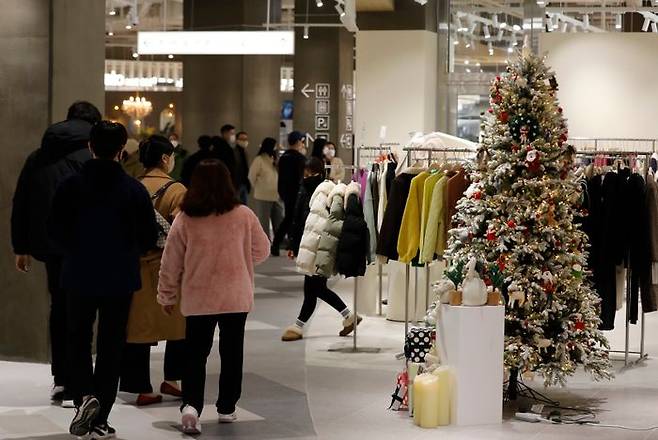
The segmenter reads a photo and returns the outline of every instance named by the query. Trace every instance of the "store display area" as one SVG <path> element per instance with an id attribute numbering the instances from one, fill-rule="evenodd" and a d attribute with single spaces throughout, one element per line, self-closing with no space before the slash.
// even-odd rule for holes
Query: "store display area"
<path id="1" fill-rule="evenodd" d="M 239 408 L 240 422 L 233 425 L 218 425 L 212 416 L 218 367 L 218 356 L 215 346 L 209 360 L 206 402 L 210 410 L 203 413 L 204 438 L 301 439 L 309 438 L 340 439 L 372 438 L 385 439 L 426 439 L 434 438 L 468 440 L 507 439 L 577 439 L 595 436 L 600 439 L 657 440 L 658 432 L 635 432 L 617 429 L 527 423 L 512 419 L 513 408 L 506 406 L 503 424 L 469 427 L 451 426 L 425 430 L 415 426 L 408 412 L 387 411 L 396 373 L 401 369 L 402 361 L 394 359 L 404 340 L 404 324 L 391 322 L 379 317 L 368 317 L 359 328 L 359 345 L 382 348 L 378 354 L 329 352 L 333 348 L 351 345 L 351 339 L 336 336 L 341 324 L 334 311 L 323 304 L 315 315 L 304 340 L 285 344 L 279 340 L 281 332 L 295 312 L 302 293 L 302 277 L 294 272 L 293 264 L 284 258 L 275 258 L 259 268 L 256 280 L 256 307 L 247 325 L 244 394 Z M 658 350 L 658 340 L 649 336 L 658 333 L 658 315 L 648 314 L 646 318 L 646 348 L 650 358 L 635 367 L 623 369 L 623 360 L 613 362 L 616 377 L 613 381 L 596 383 L 580 371 L 564 389 L 552 388 L 545 394 L 567 406 L 585 406 L 595 411 L 600 423 L 639 427 L 656 424 L 658 401 L 658 364 L 654 357 Z M 0 439 L 70 439 L 65 433 L 73 410 L 50 406 L 48 397 L 50 382 L 48 365 L 4 363 L 0 364 Z M 120 439 L 184 439 L 175 426 L 179 418 L 177 402 L 169 401 L 145 409 L 126 404 L 130 396 L 120 395 L 112 417 L 113 422 L 123 427 Z M 606 333 L 613 348 L 624 347 L 623 313 L 617 313 L 616 331 Z M 154 350 L 152 372 L 154 382 L 161 379 L 163 352 Z M 334 287 L 346 300 L 351 300 L 353 281 L 340 280 Z M 639 326 L 632 326 L 631 341 L 639 341 Z M 544 391 L 541 381 L 527 383 L 538 391 Z"/>

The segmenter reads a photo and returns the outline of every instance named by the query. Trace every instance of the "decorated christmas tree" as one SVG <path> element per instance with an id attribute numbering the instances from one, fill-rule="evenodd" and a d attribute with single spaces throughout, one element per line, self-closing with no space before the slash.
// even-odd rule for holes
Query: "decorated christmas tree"
<path id="1" fill-rule="evenodd" d="M 506 319 L 505 366 L 514 373 L 537 373 L 543 375 L 546 385 L 561 384 L 582 365 L 596 380 L 610 378 L 606 339 L 599 330 L 598 308 L 600 300 L 592 286 L 587 269 L 587 237 L 578 227 L 582 192 L 572 172 L 575 156 L 573 148 L 567 145 L 568 129 L 556 96 L 558 86 L 553 74 L 540 58 L 524 49 L 518 60 L 508 66 L 506 72 L 493 81 L 490 90 L 490 109 L 483 115 L 481 148 L 477 167 L 471 174 L 471 185 L 459 203 L 455 219 L 456 227 L 450 233 L 447 256 L 452 268 L 451 279 L 474 255 L 477 259 L 480 275 L 486 283 L 501 291 L 506 299 Z"/>

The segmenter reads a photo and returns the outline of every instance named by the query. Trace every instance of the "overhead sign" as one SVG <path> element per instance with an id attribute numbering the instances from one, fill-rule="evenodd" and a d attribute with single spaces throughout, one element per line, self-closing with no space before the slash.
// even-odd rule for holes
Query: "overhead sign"
<path id="1" fill-rule="evenodd" d="M 294 55 L 294 31 L 172 31 L 170 32 L 138 32 L 138 54 L 143 55 L 166 55 L 170 54 L 177 55 Z"/>
<path id="2" fill-rule="evenodd" d="M 330 112 L 330 103 L 328 99 L 317 99 L 316 102 L 315 113 L 319 115 L 328 115 Z"/>
<path id="3" fill-rule="evenodd" d="M 315 129 L 318 130 L 329 130 L 329 116 L 320 116 L 316 115 L 315 118 Z"/>
<path id="4" fill-rule="evenodd" d="M 323 98 L 329 98 L 330 96 L 330 84 L 326 83 L 317 83 L 316 86 L 316 99 Z"/>

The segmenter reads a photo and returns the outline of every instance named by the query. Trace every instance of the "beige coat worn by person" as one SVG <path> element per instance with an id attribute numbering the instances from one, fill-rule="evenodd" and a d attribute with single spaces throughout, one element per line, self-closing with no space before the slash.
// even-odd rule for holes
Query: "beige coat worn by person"
<path id="1" fill-rule="evenodd" d="M 345 179 L 346 171 L 345 173 L 344 163 L 341 158 L 335 157 L 330 160 L 331 167 L 328 178 L 335 183 L 341 183 Z"/>
<path id="2" fill-rule="evenodd" d="M 279 196 L 277 187 L 278 183 L 278 172 L 273 162 L 273 158 L 266 154 L 261 154 L 254 159 L 248 173 L 248 178 L 253 187 L 253 197 L 257 200 L 275 202 L 279 200 Z"/>
<path id="3" fill-rule="evenodd" d="M 141 270 L 142 288 L 134 293 L 127 328 L 127 343 L 152 343 L 160 341 L 170 341 L 181 340 L 185 338 L 185 320 L 178 306 L 170 316 L 165 315 L 162 311 L 157 299 L 160 264 L 162 254 L 162 250 L 155 250 L 142 257 L 140 266 Z M 166 220 L 173 222 L 174 218 L 179 211 L 179 207 L 186 192 L 185 186 L 180 183 L 174 183 L 167 190 L 161 198 L 156 202 L 155 207 Z M 161 170 L 153 169 L 140 178 L 151 196 L 172 179 Z"/>

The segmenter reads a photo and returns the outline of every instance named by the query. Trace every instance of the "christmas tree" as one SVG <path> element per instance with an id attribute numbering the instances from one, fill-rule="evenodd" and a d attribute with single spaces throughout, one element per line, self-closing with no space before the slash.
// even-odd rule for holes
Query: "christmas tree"
<path id="1" fill-rule="evenodd" d="M 567 145 L 568 132 L 566 122 L 556 98 L 557 83 L 553 74 L 540 58 L 524 49 L 515 63 L 509 65 L 504 73 L 493 81 L 490 90 L 490 107 L 483 117 L 481 146 L 477 168 L 471 172 L 471 185 L 459 203 L 454 228 L 450 232 L 447 256 L 452 268 L 451 279 L 455 278 L 454 268 L 463 267 L 472 255 L 477 258 L 480 275 L 486 283 L 500 290 L 506 298 L 505 347 L 505 366 L 512 371 L 522 374 L 531 372 L 543 375 L 546 385 L 561 384 L 581 365 L 597 380 L 610 378 L 607 340 L 598 329 L 599 324 L 598 309 L 600 301 L 592 286 L 587 269 L 587 237 L 577 226 L 582 196 L 581 189 L 572 172 L 575 156 L 573 148 Z"/>

